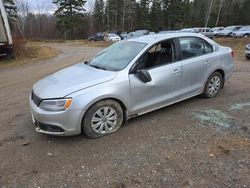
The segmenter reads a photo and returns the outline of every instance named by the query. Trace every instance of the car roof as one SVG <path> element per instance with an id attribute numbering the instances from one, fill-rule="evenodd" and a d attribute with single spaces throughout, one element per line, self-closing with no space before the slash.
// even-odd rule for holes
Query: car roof
<path id="1" fill-rule="evenodd" d="M 143 43 L 152 44 L 159 42 L 163 40 L 165 40 L 177 37 L 198 37 L 202 38 L 205 37 L 201 34 L 197 33 L 186 33 L 182 32 L 184 33 L 170 33 L 162 34 L 158 33 L 160 34 L 150 35 L 146 35 L 130 39 L 128 39 L 128 41 L 132 41 L 139 42 Z"/>
<path id="2" fill-rule="evenodd" d="M 227 26 L 224 28 L 229 27 L 244 27 L 241 25 L 234 25 L 230 26 Z"/>

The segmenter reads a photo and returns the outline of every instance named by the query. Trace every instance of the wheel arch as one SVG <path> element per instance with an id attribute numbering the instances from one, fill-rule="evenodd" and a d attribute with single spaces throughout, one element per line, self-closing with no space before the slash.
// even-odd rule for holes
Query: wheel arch
<path id="1" fill-rule="evenodd" d="M 215 70 L 212 74 L 215 72 L 219 72 L 222 76 L 224 82 L 225 79 L 225 71 L 222 69 L 219 69 Z"/>
<path id="2" fill-rule="evenodd" d="M 123 113 L 123 122 L 126 122 L 128 119 L 128 106 L 120 99 L 116 97 L 112 96 L 106 96 L 108 97 L 99 98 L 95 100 L 94 99 L 91 103 L 90 102 L 84 110 L 83 115 L 82 113 L 80 124 L 82 132 L 83 132 L 82 125 L 82 123 L 84 119 L 86 113 L 90 107 L 101 101 L 108 100 L 112 100 L 116 102 L 121 106 Z"/>

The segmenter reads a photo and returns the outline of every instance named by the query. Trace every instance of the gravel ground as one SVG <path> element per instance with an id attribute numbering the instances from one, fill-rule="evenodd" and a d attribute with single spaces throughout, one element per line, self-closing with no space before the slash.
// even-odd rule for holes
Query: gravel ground
<path id="1" fill-rule="evenodd" d="M 250 187 L 250 83 L 250 62 L 242 59 L 235 59 L 236 68 L 233 76 L 227 81 L 223 90 L 218 97 L 211 99 L 204 99 L 200 97 L 196 97 L 130 120 L 127 125 L 123 126 L 120 131 L 109 136 L 97 139 L 91 139 L 83 135 L 71 137 L 54 137 L 36 133 L 33 127 L 28 106 L 28 98 L 33 84 L 43 77 L 55 71 L 90 57 L 98 52 L 101 48 L 74 46 L 59 44 L 53 45 L 64 53 L 53 59 L 43 62 L 8 68 L 0 68 L 0 187 L 100 187 L 122 188 L 133 187 Z"/>

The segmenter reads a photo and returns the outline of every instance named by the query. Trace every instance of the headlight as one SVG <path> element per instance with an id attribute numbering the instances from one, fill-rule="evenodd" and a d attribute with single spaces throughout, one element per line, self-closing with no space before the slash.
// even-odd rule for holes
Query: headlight
<path id="1" fill-rule="evenodd" d="M 40 108 L 46 111 L 64 111 L 68 108 L 70 107 L 72 100 L 73 99 L 56 99 L 54 100 L 43 100 L 39 106 L 39 108 Z"/>

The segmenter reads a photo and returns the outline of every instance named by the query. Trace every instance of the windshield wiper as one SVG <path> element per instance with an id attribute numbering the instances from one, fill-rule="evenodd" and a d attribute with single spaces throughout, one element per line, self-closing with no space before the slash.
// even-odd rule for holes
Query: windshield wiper
<path id="1" fill-rule="evenodd" d="M 84 64 L 85 64 L 95 68 L 102 70 L 108 70 L 105 68 L 97 65 L 93 65 L 88 61 L 84 62 Z"/>
<path id="2" fill-rule="evenodd" d="M 88 65 L 95 68 L 102 70 L 108 70 L 105 68 L 97 65 L 93 65 L 89 63 Z"/>

